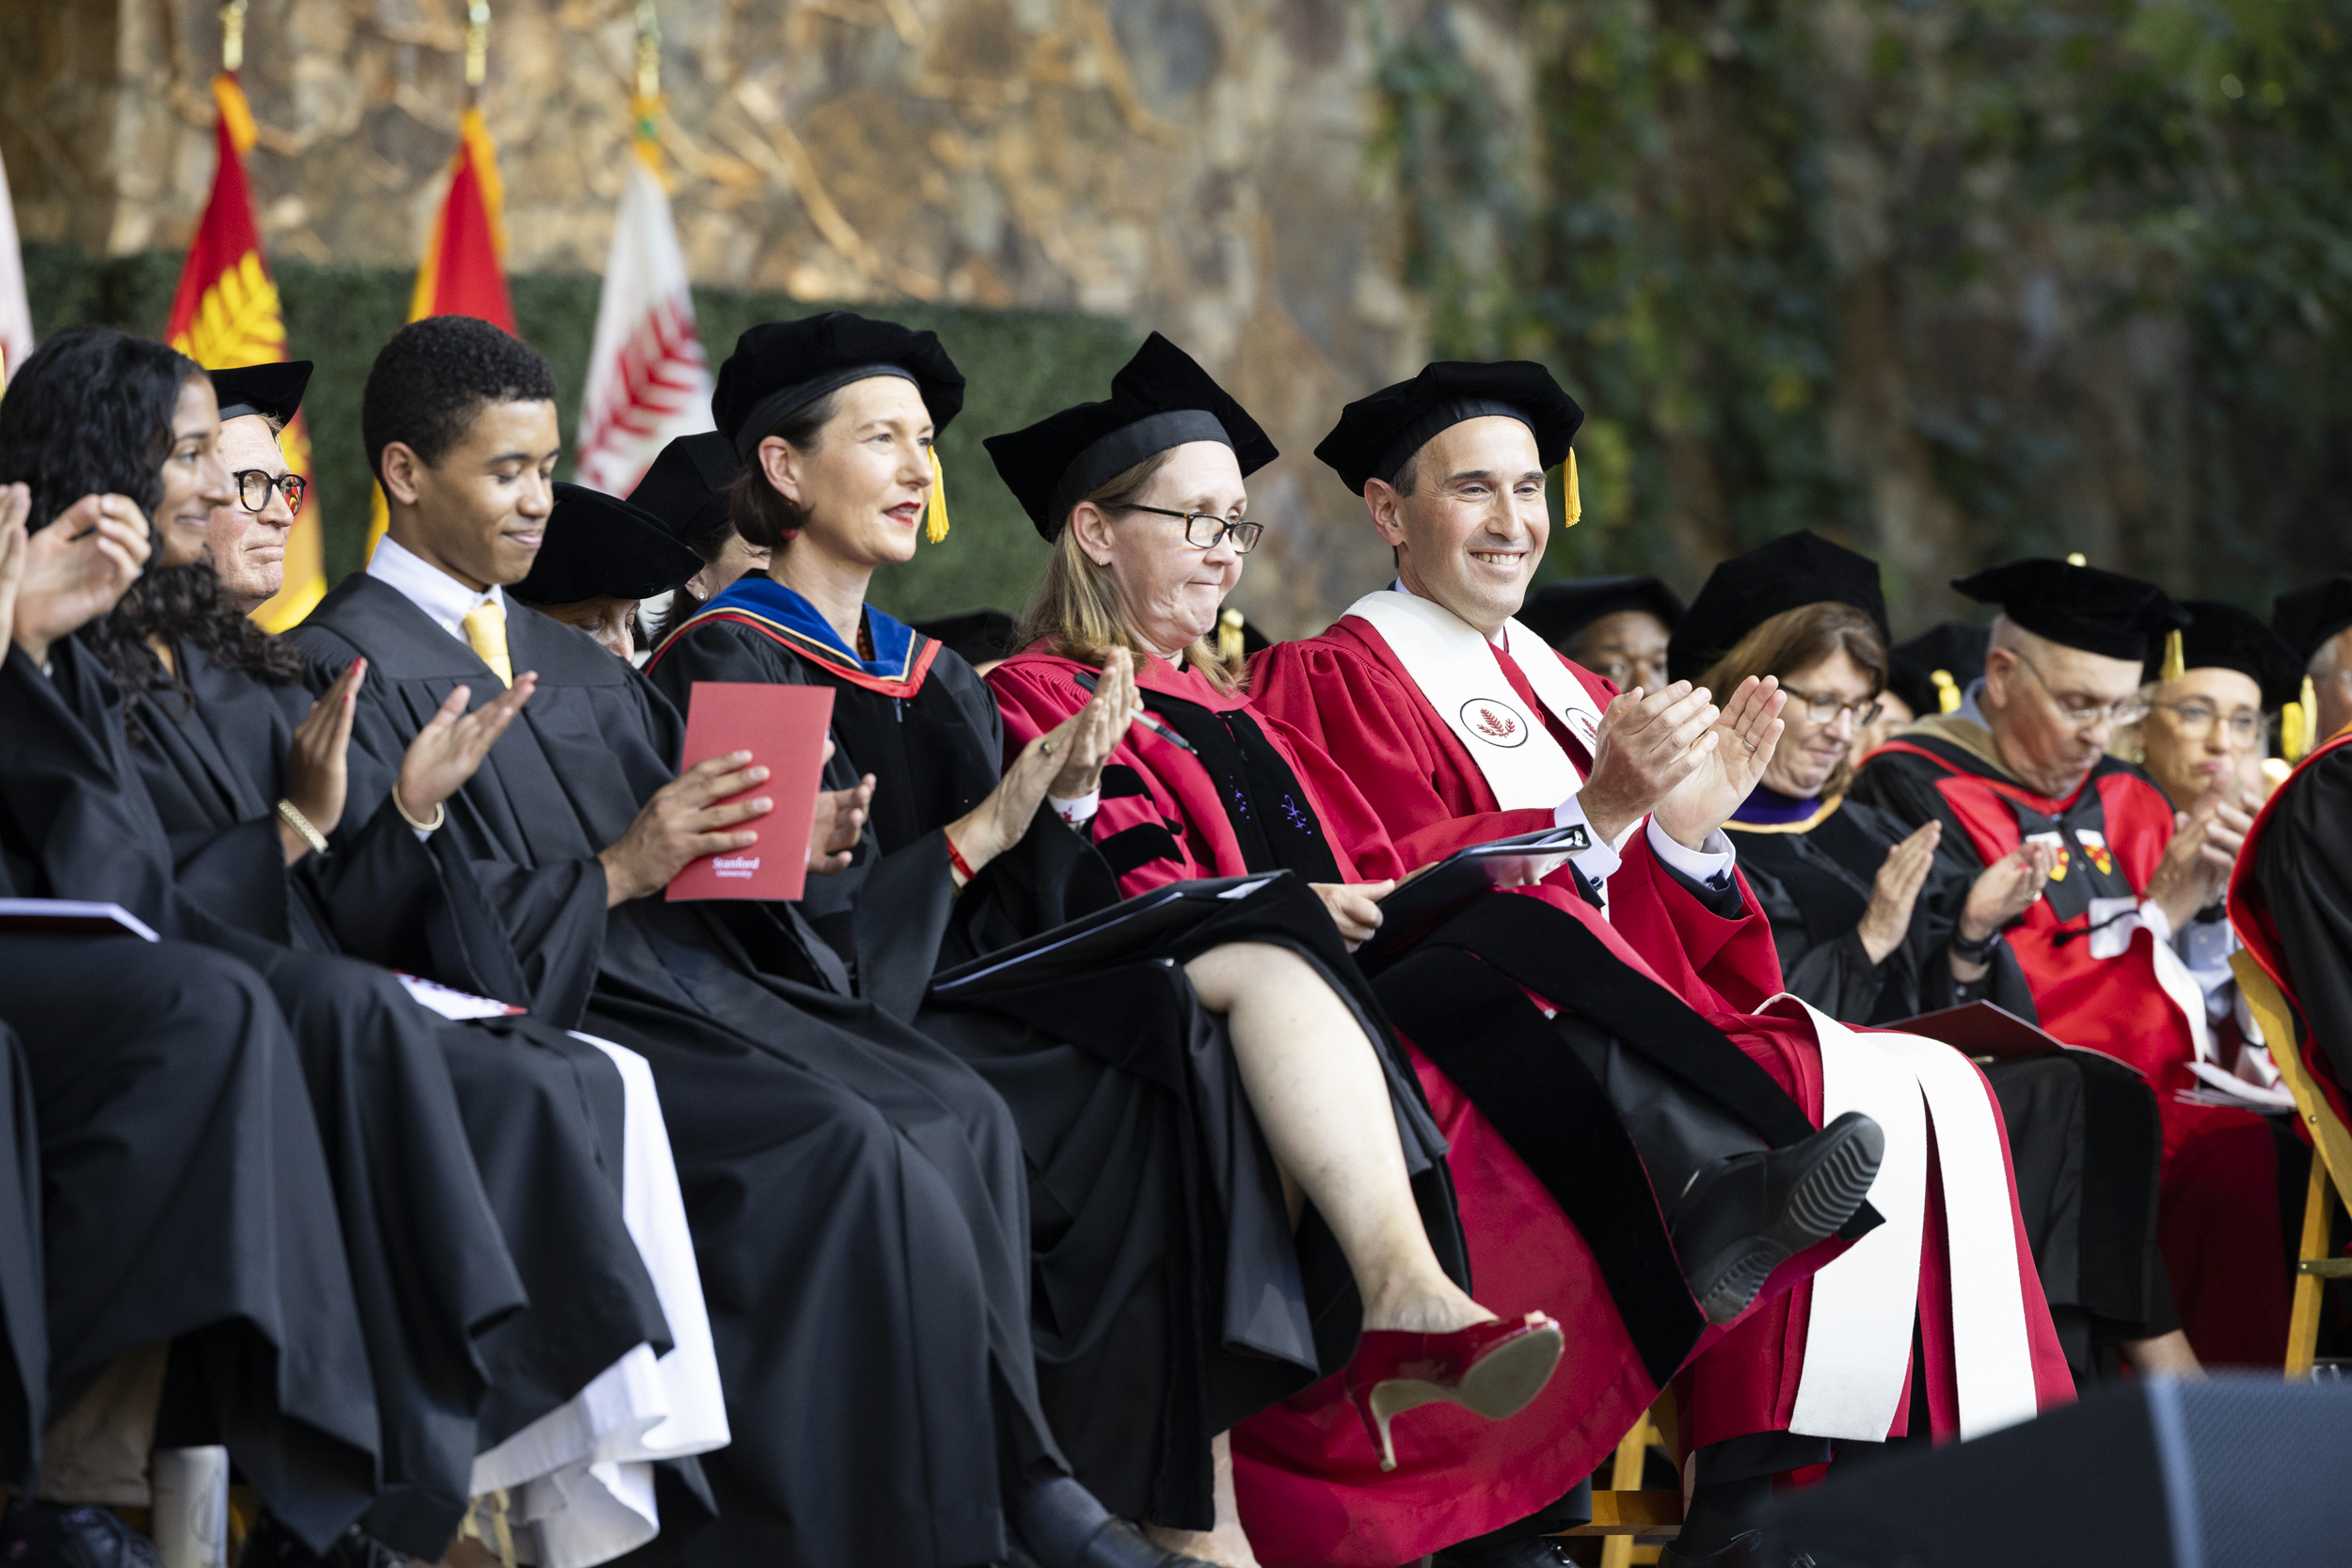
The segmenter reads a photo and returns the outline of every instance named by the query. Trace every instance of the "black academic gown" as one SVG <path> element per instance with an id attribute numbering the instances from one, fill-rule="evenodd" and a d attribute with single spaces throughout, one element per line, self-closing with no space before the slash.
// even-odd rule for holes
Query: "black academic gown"
<path id="1" fill-rule="evenodd" d="M 63 895 L 119 902 L 167 937 L 196 942 L 240 958 L 266 980 L 298 1047 L 344 1239 L 383 1425 L 378 1492 L 363 1521 L 369 1533 L 412 1555 L 438 1554 L 454 1533 L 467 1507 L 479 1415 L 490 1383 L 475 1344 L 529 1302 L 475 1164 L 451 1078 L 439 1018 L 412 1000 L 382 967 L 289 945 L 258 914 L 272 878 L 259 832 L 248 831 L 183 884 L 177 858 L 131 753 L 128 713 L 119 690 L 76 637 L 54 645 L 49 677 L 17 656 L 0 677 L 0 723 L 25 739 L 0 766 L 0 796 L 33 846 L 46 884 Z"/>
<path id="2" fill-rule="evenodd" d="M 485 1451 L 567 1400 L 640 1342 L 669 1350 L 668 1325 L 619 1205 L 626 1099 L 618 1071 L 598 1049 L 554 1027 L 525 1017 L 464 1022 L 421 1020 L 439 1045 L 471 1157 L 531 1304 L 476 1336 L 471 1352 L 486 1382 L 473 1442 Z M 313 696 L 307 686 L 272 684 L 220 664 L 184 641 L 173 649 L 187 696 L 158 690 L 136 699 L 134 759 L 170 843 L 183 895 L 243 930 L 311 955 L 341 952 L 337 925 L 350 922 L 371 939 L 395 922 L 389 911 L 413 911 L 414 928 L 392 938 L 421 944 L 447 900 L 476 896 L 455 857 L 436 857 L 388 804 L 337 837 L 335 851 L 285 867 L 273 803 L 286 795 L 285 757 Z M 383 796 L 389 782 L 362 780 L 362 796 Z M 373 760 L 357 751 L 350 764 L 364 770 Z"/>
<path id="3" fill-rule="evenodd" d="M 2253 873 L 2282 947 L 2293 980 L 2293 998 L 2339 1084 L 2352 1084 L 2352 747 L 2339 746 L 2314 760 L 2295 778 L 2272 809 L 2255 847 Z M 2294 1049 L 2288 1042 L 2271 1042 L 2273 1051 Z"/>
<path id="4" fill-rule="evenodd" d="M 1287 877 L 1179 934 L 1163 933 L 1081 979 L 1046 983 L 988 1006 L 927 1005 L 916 1022 L 985 1077 L 1010 1107 L 1028 1159 L 1034 1297 L 1031 1325 L 1046 1411 L 1081 1480 L 1117 1513 L 1173 1527 L 1206 1529 L 1215 1521 L 1209 1441 L 1218 1431 L 1337 1370 L 1353 1346 L 1357 1312 L 1344 1262 L 1319 1220 L 1293 1239 L 1279 1174 L 1243 1091 L 1224 1019 L 1202 1008 L 1180 964 L 1221 942 L 1249 940 L 1285 945 L 1321 972 L 1382 1048 L 1404 1142 L 1441 1251 L 1460 1260 L 1459 1229 L 1442 1171 L 1443 1145 L 1319 898 Z M 831 789 L 871 772 L 878 784 L 855 865 L 804 900 L 877 998 L 917 999 L 935 958 L 945 966 L 1035 934 L 1118 899 L 1116 879 L 1090 845 L 1042 808 L 1027 834 L 957 896 L 944 845 L 945 829 L 996 787 L 1004 751 L 1002 718 L 993 696 L 963 659 L 943 646 L 912 696 L 884 695 L 739 623 L 716 619 L 692 624 L 660 650 L 648 673 L 682 707 L 695 681 L 823 684 L 835 690 Z"/>
<path id="5" fill-rule="evenodd" d="M 1981 1065 L 2000 1102 L 2010 1146 L 2020 1212 L 2070 1368 L 2083 1386 L 2116 1375 L 2119 1344 L 2180 1327 L 2157 1239 L 2157 1187 L 2161 1135 L 2153 1091 L 2132 1069 L 2088 1052 L 2053 1054 Z M 1881 806 L 1846 799 L 1802 831 L 1732 823 L 1741 869 L 1772 926 L 1788 990 L 1845 1023 L 1893 1025 L 1907 1018 L 1982 999 L 2031 1022 L 2039 1018 L 2026 976 L 2006 942 L 1994 948 L 1984 979 L 1967 984 L 1952 976 L 1948 949 L 1974 879 L 1954 857 L 1938 856 L 1918 895 L 1906 941 L 1875 964 L 1863 946 L 1858 928 L 1887 852 L 1912 831 Z"/>
<path id="6" fill-rule="evenodd" d="M 323 1549 L 364 1509 L 375 1486 L 381 1429 L 350 1264 L 331 1203 L 328 1171 L 293 1037 L 266 981 L 238 958 L 185 941 L 0 933 L 0 1017 L 22 1043 L 39 1148 L 42 1280 L 47 1322 L 46 1410 L 67 1412 L 117 1356 L 175 1339 L 192 1355 L 221 1441 L 271 1512 L 303 1540 Z M 0 699 L 0 851 L 14 893 L 45 897 L 86 895 L 53 881 L 42 849 L 57 825 L 28 829 L 8 785 L 27 757 L 59 750 L 60 735 L 14 723 L 13 705 Z M 24 1271 L 0 1255 L 0 1276 L 20 1376 L 27 1368 L 17 1293 Z M 11 647 L 0 687 L 45 677 Z M 119 826 L 102 828 L 126 858 L 139 855 L 138 843 Z M 11 1205 L 0 1207 L 0 1248 L 17 1249 Z"/>
<path id="7" fill-rule="evenodd" d="M 512 668 L 540 675 L 533 699 L 449 809 L 448 844 L 469 860 L 485 899 L 431 958 L 442 981 L 510 1001 L 641 1052 L 651 1062 L 675 1151 L 728 1403 L 733 1445 L 705 1461 L 722 1517 L 694 1550 L 696 1563 L 952 1565 L 989 1561 L 1006 1551 L 999 1491 L 1006 1464 L 1043 1472 L 1063 1468 L 1040 1409 L 1026 1335 L 1025 1206 L 1019 1139 L 1001 1103 L 971 1071 L 931 1041 L 850 991 L 844 966 L 790 908 L 639 900 L 608 912 L 599 850 L 621 838 L 646 799 L 672 778 L 682 728 L 669 703 L 583 634 L 516 606 L 507 624 Z M 392 588 L 358 574 L 333 591 L 293 639 L 334 667 L 361 653 L 372 664 L 358 737 L 378 759 L 395 758 L 457 684 L 486 702 L 497 679 L 466 646 Z"/>

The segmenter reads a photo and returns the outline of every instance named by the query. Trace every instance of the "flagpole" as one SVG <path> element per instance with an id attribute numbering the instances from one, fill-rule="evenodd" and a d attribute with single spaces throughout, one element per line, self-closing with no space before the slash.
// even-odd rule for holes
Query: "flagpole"
<path id="1" fill-rule="evenodd" d="M 466 38 L 465 78 L 468 90 L 468 107 L 478 106 L 482 88 L 486 77 L 487 42 L 491 21 L 491 8 L 486 0 L 470 0 L 468 10 L 468 26 Z"/>
<path id="2" fill-rule="evenodd" d="M 658 176 L 660 172 L 657 119 L 664 105 L 660 91 L 660 36 L 655 0 L 639 0 L 635 12 L 637 27 L 636 90 L 631 108 L 634 148 Z"/>
<path id="3" fill-rule="evenodd" d="M 241 71 L 244 52 L 244 30 L 248 0 L 226 0 L 219 11 L 223 31 L 222 59 L 224 71 L 233 75 Z"/>

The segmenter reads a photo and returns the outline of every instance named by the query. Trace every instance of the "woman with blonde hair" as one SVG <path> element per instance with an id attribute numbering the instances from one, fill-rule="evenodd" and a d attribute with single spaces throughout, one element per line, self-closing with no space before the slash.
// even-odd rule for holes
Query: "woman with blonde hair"
<path id="1" fill-rule="evenodd" d="M 1387 1431 L 1379 1409 L 1386 1336 L 1366 1334 L 1343 1377 L 1243 1422 L 1233 1438 L 1242 1521 L 1268 1560 L 1388 1565 L 1438 1550 L 1444 1565 L 1554 1561 L 1540 1534 L 1576 1522 L 1565 1497 L 1715 1324 L 1740 1317 L 1785 1261 L 1856 1215 L 1869 1175 L 1849 1187 L 1833 1170 L 1876 1171 L 1880 1129 L 1860 1116 L 1819 1131 L 1766 1067 L 1687 1008 L 1573 893 L 1535 885 L 1430 911 L 1359 956 L 1446 1137 L 1481 1301 L 1505 1314 L 1559 1301 L 1581 1351 L 1517 1420 L 1486 1423 L 1440 1408 Z M 990 673 L 1013 745 L 1066 721 L 1102 673 L 1130 663 L 1146 718 L 1120 737 L 1085 831 L 1131 897 L 1197 878 L 1283 873 L 1309 885 L 1351 944 L 1384 934 L 1399 882 L 1415 869 L 1339 766 L 1305 734 L 1256 706 L 1207 638 L 1264 526 L 1248 517 L 1246 478 L 1276 454 L 1254 420 L 1184 353 L 1155 335 L 1112 382 L 1111 394 L 988 442 L 999 471 L 1056 551 L 1012 656 Z M 1374 1472 L 1343 1402 L 1354 1399 L 1394 1473 Z M 1613 1085 L 1650 1085 L 1650 1117 L 1620 1119 Z M 1804 1190 L 1823 1198 L 1810 1229 L 1767 1195 Z"/>

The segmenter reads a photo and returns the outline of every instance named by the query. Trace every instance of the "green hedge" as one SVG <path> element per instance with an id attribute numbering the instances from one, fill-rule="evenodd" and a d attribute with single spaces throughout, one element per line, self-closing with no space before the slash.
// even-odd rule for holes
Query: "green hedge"
<path id="1" fill-rule="evenodd" d="M 875 601 L 897 614 L 919 617 L 987 606 L 1016 610 L 1046 559 L 1046 548 L 996 477 L 979 442 L 983 436 L 1020 427 L 1074 401 L 1104 395 L 1111 375 L 1137 345 L 1138 336 L 1122 323 L 1074 314 L 906 306 L 889 308 L 893 320 L 937 330 L 969 380 L 967 408 L 940 443 L 954 529 L 943 545 L 921 546 L 913 563 L 877 578 Z M 369 477 L 358 429 L 359 398 L 368 366 L 380 344 L 405 321 L 412 272 L 278 260 L 272 262 L 282 293 L 292 353 L 319 362 L 306 400 L 326 531 L 326 547 L 330 580 L 358 567 L 368 513 Z M 161 335 L 182 264 L 177 252 L 147 252 L 96 262 L 72 246 L 26 245 L 24 259 L 36 332 L 91 322 Z M 522 335 L 549 358 L 557 374 L 567 449 L 576 424 L 600 286 L 597 277 L 520 274 L 509 280 Z M 715 365 L 750 325 L 824 309 L 782 294 L 698 288 L 693 292 L 701 330 Z M 568 454 L 559 467 L 559 478 L 571 474 Z"/>

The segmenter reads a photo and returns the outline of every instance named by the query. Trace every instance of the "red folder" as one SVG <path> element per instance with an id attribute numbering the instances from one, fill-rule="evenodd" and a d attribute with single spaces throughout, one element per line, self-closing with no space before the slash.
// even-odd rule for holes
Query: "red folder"
<path id="1" fill-rule="evenodd" d="M 750 751 L 753 763 L 770 769 L 769 780 L 729 800 L 762 794 L 774 801 L 772 811 L 741 826 L 759 834 L 758 842 L 742 849 L 691 861 L 668 885 L 668 899 L 799 899 L 803 895 L 816 798 L 822 784 L 823 752 L 835 694 L 830 687 L 755 683 L 693 682 L 682 753 L 685 767 L 739 751 Z"/>

